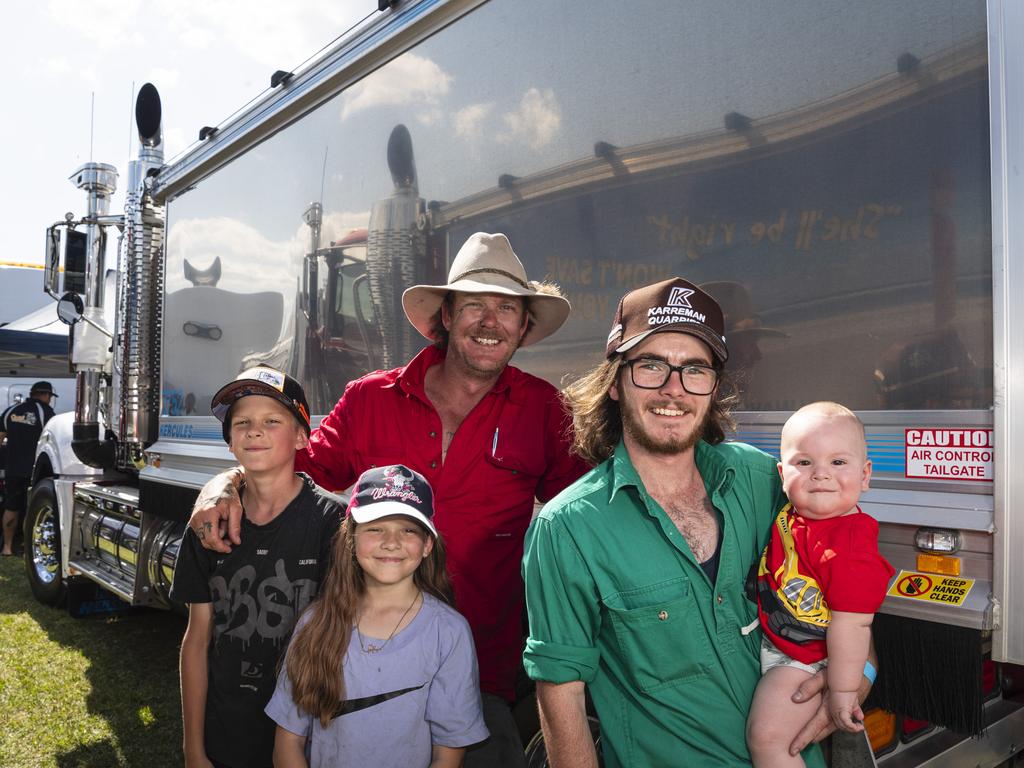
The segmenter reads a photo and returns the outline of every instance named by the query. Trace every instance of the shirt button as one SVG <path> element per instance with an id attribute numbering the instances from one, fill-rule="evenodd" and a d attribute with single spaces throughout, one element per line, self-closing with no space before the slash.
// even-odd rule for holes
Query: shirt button
<path id="1" fill-rule="evenodd" d="M 434 461 L 432 462 L 431 463 L 431 468 L 436 468 L 438 462 Z"/>
<path id="2" fill-rule="evenodd" d="M 436 431 L 432 431 L 434 430 L 430 431 L 429 435 L 431 438 L 435 438 L 436 436 Z"/>
<path id="3" fill-rule="evenodd" d="M 667 611 L 663 610 L 658 613 L 658 616 L 659 620 L 663 621 L 667 620 L 667 619 L 669 615 Z"/>
<path id="4" fill-rule="evenodd" d="M 718 595 L 716 598 L 718 604 L 722 604 L 724 601 L 724 599 L 722 595 Z"/>

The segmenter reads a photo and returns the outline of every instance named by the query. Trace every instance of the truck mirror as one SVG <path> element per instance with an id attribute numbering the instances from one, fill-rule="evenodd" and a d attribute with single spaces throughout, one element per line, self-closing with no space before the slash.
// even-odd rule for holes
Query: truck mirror
<path id="1" fill-rule="evenodd" d="M 58 318 L 67 325 L 72 326 L 82 318 L 84 310 L 84 304 L 80 295 L 75 292 L 66 292 L 57 303 L 57 310 Z"/>
<path id="2" fill-rule="evenodd" d="M 51 226 L 46 231 L 46 249 L 44 277 L 44 290 L 55 298 L 59 289 L 59 232 L 55 226 Z"/>
<path id="3" fill-rule="evenodd" d="M 87 242 L 88 238 L 86 233 L 68 229 L 65 236 L 65 251 L 63 288 L 65 292 L 73 292 L 82 294 L 86 292 L 85 280 L 86 276 L 86 262 Z"/>

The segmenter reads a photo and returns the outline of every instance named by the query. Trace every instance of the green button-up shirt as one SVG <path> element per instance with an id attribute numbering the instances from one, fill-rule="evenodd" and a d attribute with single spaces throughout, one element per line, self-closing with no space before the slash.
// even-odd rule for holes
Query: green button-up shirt
<path id="1" fill-rule="evenodd" d="M 764 548 L 774 515 L 784 500 L 774 458 L 748 445 L 733 442 L 713 446 L 701 441 L 695 448 L 695 461 L 723 530 L 716 583 L 711 583 L 670 518 L 646 491 L 621 442 L 611 457 L 546 504 L 528 531 L 523 569 L 531 630 L 523 660 L 530 678 L 558 683 L 585 681 L 601 721 L 606 767 L 734 766 L 750 764 L 744 727 L 759 675 L 760 631 L 743 635 L 740 630 L 757 618 L 755 605 L 744 597 L 744 581 L 751 565 Z M 816 745 L 803 752 L 808 766 L 824 766 Z"/>

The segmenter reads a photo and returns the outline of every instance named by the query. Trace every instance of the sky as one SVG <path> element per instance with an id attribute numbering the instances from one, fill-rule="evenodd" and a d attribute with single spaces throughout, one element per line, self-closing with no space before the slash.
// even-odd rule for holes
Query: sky
<path id="1" fill-rule="evenodd" d="M 70 211 L 78 218 L 85 213 L 85 195 L 67 180 L 79 166 L 91 160 L 115 165 L 119 173 L 118 187 L 109 212 L 121 212 L 128 160 L 135 156 L 137 141 L 133 121 L 134 95 L 144 82 L 152 82 L 161 93 L 166 160 L 193 144 L 202 125 L 217 125 L 269 87 L 271 74 L 278 68 L 291 71 L 358 21 L 376 12 L 377 0 L 295 0 L 285 3 L 256 0 L 45 0 L 35 3 L 18 3 L 5 13 L 5 38 L 0 57 L 7 79 L 0 135 L 3 168 L 0 200 L 7 224 L 0 263 L 43 263 L 45 229 Z"/>

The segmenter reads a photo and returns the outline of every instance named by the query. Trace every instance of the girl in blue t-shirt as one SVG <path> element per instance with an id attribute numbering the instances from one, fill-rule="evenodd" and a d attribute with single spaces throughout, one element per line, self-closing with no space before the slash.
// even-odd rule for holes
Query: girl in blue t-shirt
<path id="1" fill-rule="evenodd" d="M 451 607 L 451 588 L 445 569 L 444 547 L 434 526 L 432 490 L 423 476 L 399 464 L 369 470 L 360 476 L 332 549 L 332 564 L 318 597 L 298 622 L 272 698 L 265 711 L 277 724 L 274 754 L 275 766 L 312 766 L 369 765 L 402 768 L 461 765 L 465 748 L 489 736 L 483 721 L 476 655 L 467 621 Z"/>

